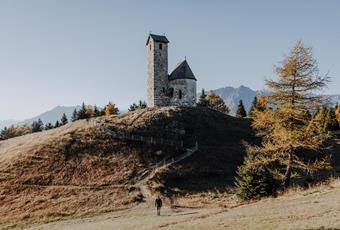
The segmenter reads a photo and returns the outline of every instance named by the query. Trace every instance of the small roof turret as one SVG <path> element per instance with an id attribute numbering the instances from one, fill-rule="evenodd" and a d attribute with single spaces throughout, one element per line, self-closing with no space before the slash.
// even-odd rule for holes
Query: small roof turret
<path id="1" fill-rule="evenodd" d="M 150 38 L 152 38 L 155 42 L 168 43 L 169 43 L 168 38 L 167 40 L 166 36 L 162 35 L 149 34 L 148 38 L 147 39 L 146 45 L 148 45 Z"/>
<path id="2" fill-rule="evenodd" d="M 169 80 L 180 79 L 191 79 L 196 80 L 196 79 L 193 73 L 186 60 L 185 60 L 181 62 L 177 64 L 177 65 L 170 75 L 169 76 Z"/>

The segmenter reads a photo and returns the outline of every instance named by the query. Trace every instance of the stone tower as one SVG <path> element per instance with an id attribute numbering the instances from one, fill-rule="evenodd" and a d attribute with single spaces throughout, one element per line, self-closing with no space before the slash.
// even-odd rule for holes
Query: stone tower
<path id="1" fill-rule="evenodd" d="M 148 105 L 149 107 L 168 106 L 169 104 L 169 97 L 167 96 L 169 80 L 168 77 L 168 44 L 169 42 L 165 36 L 150 34 L 149 35 L 146 43 L 148 52 L 148 78 L 147 83 Z"/>

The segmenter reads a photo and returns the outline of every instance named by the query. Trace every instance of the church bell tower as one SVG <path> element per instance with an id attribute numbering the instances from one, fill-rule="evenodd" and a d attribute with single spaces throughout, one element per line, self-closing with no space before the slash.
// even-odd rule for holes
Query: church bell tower
<path id="1" fill-rule="evenodd" d="M 147 48 L 148 64 L 148 68 L 147 92 L 148 96 L 147 98 L 149 107 L 165 106 L 169 105 L 169 99 L 167 95 L 167 91 L 169 82 L 168 77 L 168 44 L 169 42 L 165 36 L 159 35 L 149 34 L 146 44 Z"/>

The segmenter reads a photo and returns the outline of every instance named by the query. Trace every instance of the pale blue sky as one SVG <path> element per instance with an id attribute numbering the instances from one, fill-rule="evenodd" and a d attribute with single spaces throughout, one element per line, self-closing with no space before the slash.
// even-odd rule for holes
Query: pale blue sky
<path id="1" fill-rule="evenodd" d="M 185 55 L 198 81 L 198 88 L 212 89 L 227 86 L 245 85 L 255 89 L 262 89 L 264 79 L 273 76 L 273 65 L 278 63 L 297 39 L 303 39 L 306 44 L 313 46 L 315 55 L 319 59 L 321 73 L 329 71 L 333 81 L 326 93 L 340 93 L 340 1 L 301 1 L 218 1 L 178 0 L 164 1 L 62 0 L 0 0 L 0 119 L 21 119 L 33 116 L 59 105 L 73 105 L 85 103 L 102 105 L 110 101 L 116 102 L 121 109 L 126 109 L 132 102 L 146 98 L 146 55 L 145 40 L 149 31 L 161 34 L 165 33 L 170 41 L 169 54 L 169 72 Z"/>

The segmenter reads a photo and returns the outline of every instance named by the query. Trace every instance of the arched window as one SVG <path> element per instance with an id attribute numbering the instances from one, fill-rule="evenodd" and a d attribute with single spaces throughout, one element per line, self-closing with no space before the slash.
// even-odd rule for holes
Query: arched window
<path id="1" fill-rule="evenodd" d="M 151 42 L 149 47 L 150 51 L 152 47 L 151 46 Z"/>
<path id="2" fill-rule="evenodd" d="M 159 47 L 159 49 L 162 50 L 162 44 L 160 42 Z"/>
<path id="3" fill-rule="evenodd" d="M 179 99 L 182 99 L 182 92 L 183 91 L 179 90 L 179 96 L 178 94 Z"/>

